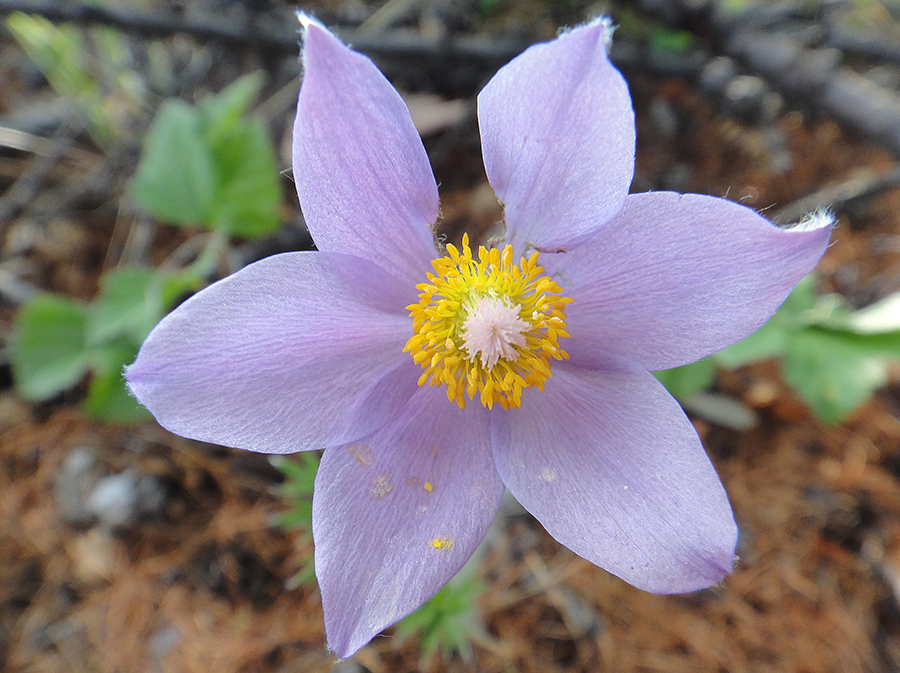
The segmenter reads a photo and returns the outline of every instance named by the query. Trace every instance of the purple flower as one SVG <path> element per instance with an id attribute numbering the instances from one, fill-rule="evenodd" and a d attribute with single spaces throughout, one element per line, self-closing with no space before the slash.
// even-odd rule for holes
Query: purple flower
<path id="1" fill-rule="evenodd" d="M 689 420 L 649 371 L 687 364 L 739 340 L 762 325 L 821 256 L 830 238 L 830 218 L 817 216 L 791 229 L 779 229 L 746 207 L 708 196 L 653 193 L 628 195 L 634 160 L 634 119 L 626 84 L 607 58 L 610 25 L 601 19 L 531 48 L 498 72 L 477 99 L 487 177 L 505 206 L 506 241 L 492 250 L 436 246 L 432 229 L 439 216 L 438 193 L 426 154 L 401 98 L 369 60 L 347 48 L 317 22 L 303 16 L 305 73 L 294 131 L 294 172 L 304 216 L 320 251 L 271 256 L 209 287 L 168 315 L 149 336 L 126 376 L 133 392 L 167 429 L 187 437 L 271 454 L 325 448 L 315 487 L 313 514 L 316 562 L 330 648 L 344 658 L 429 598 L 461 568 L 486 534 L 506 486 L 561 544 L 639 588 L 656 593 L 688 592 L 715 584 L 732 569 L 737 532 L 727 497 Z"/>

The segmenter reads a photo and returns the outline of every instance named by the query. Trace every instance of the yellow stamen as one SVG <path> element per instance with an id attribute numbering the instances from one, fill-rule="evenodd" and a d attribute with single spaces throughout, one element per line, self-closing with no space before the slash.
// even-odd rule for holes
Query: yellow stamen
<path id="1" fill-rule="evenodd" d="M 558 340 L 569 336 L 565 320 L 565 306 L 573 300 L 560 296 L 563 290 L 557 282 L 544 275 L 536 252 L 514 264 L 512 246 L 508 245 L 502 250 L 479 247 L 476 261 L 464 235 L 461 250 L 452 245 L 447 246 L 448 256 L 433 260 L 434 273 L 427 274 L 427 282 L 417 285 L 420 302 L 409 307 L 414 333 L 404 348 L 423 369 L 418 385 L 446 385 L 448 399 L 465 408 L 465 396 L 473 400 L 477 394 L 482 404 L 490 409 L 495 403 L 506 409 L 520 407 L 522 391 L 532 386 L 542 390 L 544 382 L 551 377 L 550 359 L 568 359 L 568 354 L 559 347 Z"/>

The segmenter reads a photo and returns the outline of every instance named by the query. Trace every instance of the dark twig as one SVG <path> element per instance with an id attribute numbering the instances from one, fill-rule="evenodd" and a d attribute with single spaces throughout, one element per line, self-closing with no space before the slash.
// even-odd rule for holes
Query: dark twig
<path id="1" fill-rule="evenodd" d="M 66 123 L 59 127 L 53 137 L 47 143 L 46 151 L 36 156 L 15 182 L 0 199 L 0 232 L 2 232 L 15 215 L 34 198 L 49 175 L 74 144 L 77 130 L 73 125 Z"/>
<path id="2" fill-rule="evenodd" d="M 862 56 L 880 61 L 885 61 L 900 65 L 900 42 L 891 42 L 856 31 L 836 30 L 827 35 L 826 40 L 829 46 L 839 49 L 844 52 Z"/>
<path id="3" fill-rule="evenodd" d="M 809 213 L 825 208 L 839 209 L 855 201 L 872 197 L 889 190 L 900 188 L 900 167 L 890 171 L 876 174 L 869 171 L 858 173 L 841 183 L 829 185 L 790 204 L 776 211 L 771 217 L 777 222 L 785 223 L 796 222 Z"/>
<path id="4" fill-rule="evenodd" d="M 251 26 L 238 26 L 227 21 L 212 17 L 205 17 L 201 19 L 172 15 L 139 13 L 131 10 L 75 2 L 63 3 L 58 0 L 0 0 L 0 16 L 16 12 L 39 15 L 53 22 L 87 25 L 105 25 L 127 32 L 149 37 L 161 37 L 179 33 L 189 34 L 202 39 L 210 39 L 234 46 L 250 46 L 260 49 L 285 52 L 297 50 L 297 32 L 286 29 L 277 32 L 256 30 Z"/>
<path id="5" fill-rule="evenodd" d="M 500 38 L 489 36 L 449 36 L 435 40 L 407 30 L 383 32 L 335 28 L 337 34 L 355 49 L 375 59 L 388 77 L 408 76 L 414 72 L 439 80 L 455 69 L 454 82 L 475 89 L 499 68 L 526 49 L 534 41 L 524 38 Z M 133 11 L 79 3 L 59 3 L 52 0 L 0 0 L 0 16 L 18 11 L 40 15 L 54 22 L 110 26 L 124 32 L 150 38 L 185 34 L 201 40 L 217 42 L 221 44 L 296 57 L 298 50 L 298 32 L 292 28 L 271 28 L 261 29 L 263 21 L 253 24 L 232 22 L 215 17 L 192 18 L 174 15 L 146 14 Z M 705 56 L 698 52 L 657 56 L 638 45 L 618 39 L 613 45 L 612 58 L 622 70 L 637 68 L 655 75 L 695 78 L 702 67 Z"/>
<path id="6" fill-rule="evenodd" d="M 810 49 L 792 36 L 746 27 L 740 16 L 726 16 L 715 2 L 709 1 L 700 5 L 686 0 L 642 0 L 641 4 L 646 11 L 653 12 L 689 29 L 712 36 L 718 49 L 723 53 L 744 63 L 766 79 L 786 97 L 828 116 L 886 148 L 900 158 L 900 96 L 840 65 L 840 52 L 834 49 Z"/>
<path id="7" fill-rule="evenodd" d="M 288 22 L 289 28 L 260 28 L 261 24 L 237 23 L 215 17 L 194 18 L 169 14 L 151 14 L 80 3 L 61 3 L 51 0 L 0 0 L 0 15 L 21 12 L 40 15 L 54 22 L 87 25 L 106 25 L 124 32 L 149 37 L 164 37 L 180 33 L 233 46 L 293 55 L 298 53 L 298 33 L 292 20 Z M 463 36 L 434 41 L 407 31 L 393 31 L 379 34 L 337 29 L 337 33 L 357 50 L 377 58 L 412 59 L 420 63 L 443 62 L 446 68 L 446 59 L 501 65 L 517 55 L 529 45 L 528 41 Z"/>

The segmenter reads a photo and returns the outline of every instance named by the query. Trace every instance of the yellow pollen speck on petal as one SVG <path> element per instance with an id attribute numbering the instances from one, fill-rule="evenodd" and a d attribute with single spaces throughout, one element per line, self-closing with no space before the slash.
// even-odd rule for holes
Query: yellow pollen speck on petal
<path id="1" fill-rule="evenodd" d="M 424 485 L 424 490 L 429 493 L 433 492 L 434 487 L 432 483 L 430 482 L 425 482 Z"/>
<path id="2" fill-rule="evenodd" d="M 441 536 L 429 541 L 429 545 L 435 549 L 440 550 L 448 550 L 453 547 L 453 542 L 450 538 Z"/>
<path id="3" fill-rule="evenodd" d="M 466 399 L 478 399 L 485 407 L 492 408 L 495 403 L 505 409 L 520 407 L 522 391 L 533 386 L 542 391 L 544 382 L 551 377 L 550 361 L 568 358 L 558 341 L 568 337 L 565 310 L 572 298 L 561 296 L 563 289 L 556 281 L 545 275 L 536 252 L 514 264 L 512 246 L 508 245 L 502 250 L 480 247 L 474 256 L 465 235 L 461 247 L 447 245 L 447 256 L 432 261 L 434 272 L 427 275 L 428 282 L 417 285 L 419 302 L 408 307 L 414 332 L 404 349 L 423 370 L 418 385 L 446 386 L 448 399 L 465 409 Z"/>
<path id="4" fill-rule="evenodd" d="M 377 476 L 373 479 L 370 494 L 377 499 L 381 499 L 393 492 L 394 486 L 391 474 Z"/>
<path id="5" fill-rule="evenodd" d="M 374 456 L 369 446 L 356 443 L 348 445 L 348 451 L 355 461 L 364 467 L 370 467 L 374 460 Z"/>

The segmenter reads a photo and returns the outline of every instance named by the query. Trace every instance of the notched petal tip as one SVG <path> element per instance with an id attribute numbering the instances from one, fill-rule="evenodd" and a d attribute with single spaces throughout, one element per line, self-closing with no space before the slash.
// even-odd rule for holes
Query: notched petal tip
<path id="1" fill-rule="evenodd" d="M 519 253 L 526 249 L 566 249 L 586 241 L 620 210 L 633 177 L 635 132 L 634 115 L 626 82 L 608 59 L 608 49 L 612 32 L 611 21 L 602 17 L 562 33 L 558 39 L 533 46 L 498 71 L 478 96 L 478 114 L 483 154 L 487 176 L 499 199 L 505 203 L 506 239 Z"/>
<path id="2" fill-rule="evenodd" d="M 790 225 L 785 229 L 795 232 L 801 232 L 814 231 L 826 228 L 833 228 L 836 218 L 827 208 L 820 208 L 815 211 L 808 214 L 795 224 Z"/>
<path id="3" fill-rule="evenodd" d="M 612 45 L 612 40 L 616 27 L 613 23 L 611 17 L 603 16 L 598 16 L 593 19 L 583 24 L 573 27 L 575 28 L 565 27 L 561 28 L 557 37 L 562 37 L 568 34 L 581 30 L 588 30 L 600 27 L 601 33 L 601 37 L 608 52 Z"/>
<path id="4" fill-rule="evenodd" d="M 327 32 L 327 30 L 323 24 L 315 18 L 301 9 L 295 10 L 297 19 L 301 26 L 301 31 L 305 34 L 311 26 L 313 26 Z"/>
<path id="5" fill-rule="evenodd" d="M 300 24 L 300 31 L 302 43 L 301 54 L 301 58 L 305 64 L 307 56 L 307 47 L 311 39 L 319 38 L 336 42 L 345 48 L 346 46 L 317 19 L 301 10 L 297 10 L 296 16 Z"/>

